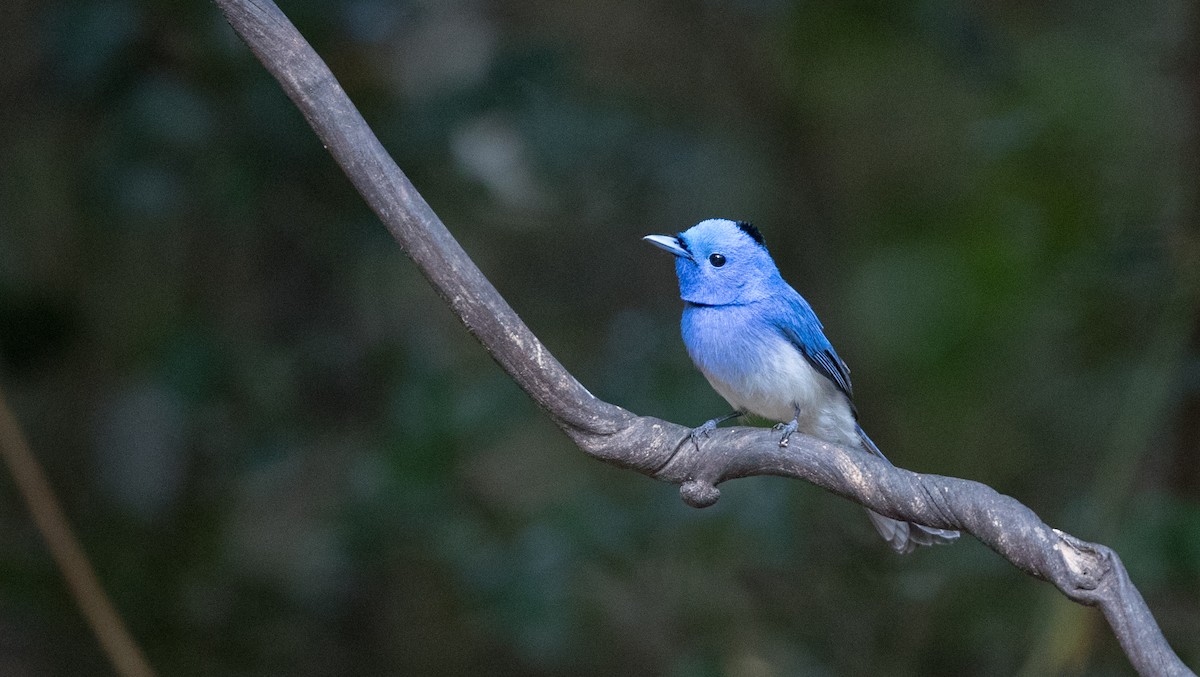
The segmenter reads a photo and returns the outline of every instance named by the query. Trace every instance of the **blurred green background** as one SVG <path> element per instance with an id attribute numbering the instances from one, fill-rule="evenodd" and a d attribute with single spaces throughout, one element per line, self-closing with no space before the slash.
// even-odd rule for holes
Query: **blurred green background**
<path id="1" fill-rule="evenodd" d="M 350 187 L 297 112 L 209 2 L 7 2 L 0 79 L 0 381 L 115 602 L 163 675 L 1124 675 L 1132 671 L 1097 612 L 1076 607 L 971 540 L 898 558 L 881 543 L 858 507 L 801 483 L 763 477 L 727 484 L 720 504 L 703 512 L 684 507 L 675 488 L 589 460 L 568 442 L 472 341 Z M 324 57 L 401 166 L 503 294 L 559 358 L 597 395 L 632 410 L 693 426 L 727 409 L 688 362 L 678 335 L 679 304 L 670 260 L 637 239 L 718 215 L 755 221 L 787 277 L 812 302 L 853 373 L 863 424 L 898 465 L 982 481 L 1025 502 L 1053 526 L 1115 547 L 1183 660 L 1200 667 L 1200 330 L 1198 326 L 1200 18 L 1195 2 L 785 2 L 781 0 L 286 1 L 281 6 Z M 7 675 L 110 674 L 8 476 L 0 477 L 0 671 Z"/>

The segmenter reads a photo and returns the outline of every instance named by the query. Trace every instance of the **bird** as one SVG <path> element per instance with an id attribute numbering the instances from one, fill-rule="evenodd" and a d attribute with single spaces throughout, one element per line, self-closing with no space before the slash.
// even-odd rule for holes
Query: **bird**
<path id="1" fill-rule="evenodd" d="M 834 349 L 809 303 L 783 279 L 759 229 L 747 221 L 718 218 L 705 220 L 675 235 L 647 235 L 643 239 L 673 255 L 683 306 L 681 332 L 688 355 L 715 391 L 733 407 L 733 413 L 708 421 L 691 431 L 691 438 L 697 444 L 725 421 L 750 414 L 778 423 L 781 447 L 786 447 L 792 433 L 801 432 L 839 446 L 859 449 L 888 460 L 861 427 L 853 400 L 849 368 Z M 889 518 L 867 509 L 874 527 L 897 553 L 911 553 L 917 546 L 952 543 L 960 533 Z"/>

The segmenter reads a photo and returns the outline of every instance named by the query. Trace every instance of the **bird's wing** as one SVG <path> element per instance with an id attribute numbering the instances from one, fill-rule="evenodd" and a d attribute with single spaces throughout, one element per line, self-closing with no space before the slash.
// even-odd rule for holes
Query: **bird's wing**
<path id="1" fill-rule="evenodd" d="M 820 373 L 831 380 L 847 397 L 852 399 L 852 388 L 849 368 L 839 356 L 823 332 L 823 326 L 807 302 L 793 290 L 788 290 L 792 292 L 783 308 L 783 315 L 777 319 L 777 324 L 787 339 L 795 345 L 814 368 Z"/>

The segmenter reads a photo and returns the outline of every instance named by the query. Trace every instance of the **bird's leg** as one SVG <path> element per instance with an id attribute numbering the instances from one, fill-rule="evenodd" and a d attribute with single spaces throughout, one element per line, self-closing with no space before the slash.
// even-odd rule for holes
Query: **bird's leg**
<path id="1" fill-rule="evenodd" d="M 698 444 L 701 437 L 707 437 L 721 423 L 743 415 L 743 412 L 735 410 L 729 414 L 713 419 L 707 421 L 702 425 L 691 430 L 690 437 L 694 443 Z"/>
<path id="2" fill-rule="evenodd" d="M 799 425 L 798 421 L 800 413 L 800 409 L 797 405 L 794 410 L 794 417 L 789 423 L 780 423 L 775 425 L 774 429 L 784 432 L 779 443 L 779 447 L 787 447 L 789 442 L 790 435 L 797 431 Z"/>

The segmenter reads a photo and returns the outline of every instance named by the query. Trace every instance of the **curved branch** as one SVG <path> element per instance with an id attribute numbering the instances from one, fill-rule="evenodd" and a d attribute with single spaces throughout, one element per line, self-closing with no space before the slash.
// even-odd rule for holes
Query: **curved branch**
<path id="1" fill-rule="evenodd" d="M 966 530 L 1026 573 L 1052 583 L 1071 600 L 1101 609 L 1134 667 L 1143 675 L 1193 675 L 1168 645 L 1117 555 L 1105 546 L 1084 542 L 1047 526 L 1028 507 L 980 483 L 898 469 L 870 455 L 837 447 L 808 436 L 794 435 L 790 446 L 780 449 L 776 435 L 767 430 L 744 428 L 719 429 L 699 446 L 689 442 L 688 428 L 651 417 L 638 416 L 594 397 L 551 355 L 478 269 L 383 148 L 324 63 L 270 0 L 216 0 L 229 22 L 284 89 L 361 194 L 438 293 L 497 362 L 586 454 L 664 481 L 680 484 L 683 499 L 695 508 L 713 504 L 719 497 L 718 483 L 759 474 L 800 478 L 891 517 L 935 527 Z"/>

